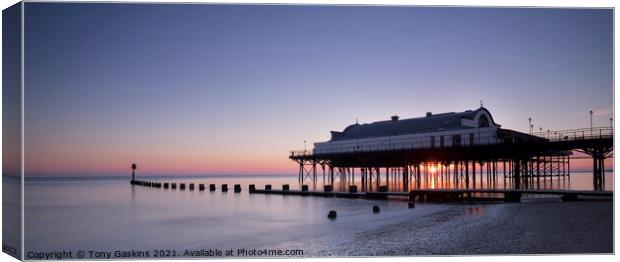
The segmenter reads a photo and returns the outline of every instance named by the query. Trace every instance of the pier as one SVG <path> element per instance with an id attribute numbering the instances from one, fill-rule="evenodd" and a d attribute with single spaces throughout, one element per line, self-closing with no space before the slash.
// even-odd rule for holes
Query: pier
<path id="1" fill-rule="evenodd" d="M 455 184 L 464 184 L 465 189 L 474 189 L 497 183 L 499 173 L 515 189 L 528 189 L 543 179 L 550 177 L 571 177 L 570 162 L 573 151 L 581 152 L 591 157 L 593 163 L 592 178 L 594 190 L 602 191 L 605 183 L 604 170 L 604 160 L 613 156 L 613 127 L 596 127 L 551 131 L 527 134 L 502 128 L 494 122 L 488 110 L 482 107 L 474 111 L 434 115 L 429 112 L 426 117 L 403 120 L 394 115 L 391 120 L 361 125 L 357 123 L 349 126 L 341 132 L 332 131 L 332 140 L 315 144 L 315 149 L 291 152 L 289 158 L 298 163 L 298 179 L 301 184 L 307 181 L 316 182 L 322 175 L 323 183 L 333 185 L 336 180 L 351 185 L 355 184 L 356 172 L 361 179 L 362 191 L 371 191 L 390 186 L 390 179 L 400 181 L 403 191 L 422 188 L 421 181 L 432 179 Z"/>
<path id="2" fill-rule="evenodd" d="M 327 184 L 333 184 L 336 179 L 354 182 L 356 170 L 360 174 L 364 189 L 378 188 L 389 182 L 390 178 L 402 180 L 406 192 L 410 180 L 415 187 L 420 188 L 421 176 L 431 173 L 438 173 L 438 179 L 464 183 L 467 188 L 476 188 L 477 184 L 492 184 L 502 173 L 504 178 L 509 178 L 516 189 L 527 188 L 541 179 L 549 177 L 570 177 L 571 150 L 580 151 L 591 156 L 593 163 L 593 189 L 603 191 L 604 179 L 604 159 L 611 157 L 613 146 L 613 130 L 606 128 L 596 128 L 597 135 L 531 142 L 515 143 L 510 142 L 484 145 L 462 146 L 446 148 L 437 148 L 415 149 L 399 148 L 391 150 L 376 150 L 321 154 L 313 154 L 309 152 L 292 152 L 290 158 L 299 164 L 299 181 L 307 180 L 316 181 L 319 174 Z M 589 130 L 579 129 L 572 132 L 584 133 Z"/>

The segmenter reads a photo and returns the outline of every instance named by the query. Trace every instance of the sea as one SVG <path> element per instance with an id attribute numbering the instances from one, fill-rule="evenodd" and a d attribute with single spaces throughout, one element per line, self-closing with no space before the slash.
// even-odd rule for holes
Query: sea
<path id="1" fill-rule="evenodd" d="M 414 209 L 408 209 L 406 199 L 377 200 L 277 195 L 249 194 L 248 185 L 253 184 L 260 189 L 269 184 L 276 190 L 286 183 L 294 190 L 302 187 L 297 176 L 256 175 L 250 176 L 222 175 L 224 176 L 182 177 L 174 176 L 140 177 L 136 179 L 160 182 L 195 184 L 196 190 L 165 189 L 130 185 L 128 177 L 50 178 L 26 178 L 25 183 L 25 204 L 24 237 L 26 259 L 42 259 L 46 256 L 62 256 L 70 253 L 71 257 L 59 257 L 65 259 L 103 259 L 199 257 L 229 257 L 252 257 L 256 256 L 277 257 L 296 257 L 314 253 L 329 246 L 342 245 L 357 234 L 420 217 L 438 210 L 449 208 L 454 204 L 431 203 L 418 203 Z M 573 172 L 570 177 L 547 179 L 537 187 L 559 189 L 592 190 L 592 173 Z M 306 180 L 303 184 L 308 184 L 311 190 L 322 190 L 324 180 L 320 175 L 315 183 Z M 495 183 L 481 186 L 501 188 L 508 186 L 500 175 Z M 613 172 L 606 172 L 606 190 L 613 190 Z M 337 180 L 333 183 L 336 190 L 346 190 L 345 184 L 353 183 Z M 437 188 L 450 185 L 428 181 L 421 185 Z M 240 184 L 243 189 L 240 193 L 233 192 L 233 184 Z M 328 219 L 327 214 L 332 210 L 337 212 L 337 219 Z M 228 184 L 229 192 L 220 192 L 221 184 Z M 13 183 L 18 186 L 19 180 L 3 179 L 3 183 Z M 217 191 L 209 191 L 208 184 L 217 184 Z M 206 184 L 207 190 L 198 191 L 198 184 Z M 373 212 L 373 205 L 381 208 L 379 213 Z M 355 183 L 359 184 L 361 179 L 357 176 Z M 5 203 L 12 200 L 4 198 Z"/>

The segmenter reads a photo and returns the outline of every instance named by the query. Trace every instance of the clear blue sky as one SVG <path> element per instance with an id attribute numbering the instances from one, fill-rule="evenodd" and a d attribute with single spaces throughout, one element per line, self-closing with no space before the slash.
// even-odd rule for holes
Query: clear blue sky
<path id="1" fill-rule="evenodd" d="M 532 117 L 536 129 L 569 129 L 589 126 L 588 110 L 595 109 L 595 125 L 607 126 L 612 113 L 613 87 L 613 10 L 473 8 L 230 5 L 68 4 L 26 3 L 25 15 L 26 23 L 26 166 L 35 174 L 125 174 L 130 162 L 138 162 L 150 173 L 295 173 L 295 164 L 287 159 L 288 150 L 303 148 L 303 141 L 314 142 L 329 140 L 329 130 L 341 130 L 357 118 L 362 122 L 382 120 L 396 113 L 404 118 L 420 116 L 429 111 L 438 113 L 478 108 L 480 99 L 504 128 L 528 131 L 527 117 Z"/>

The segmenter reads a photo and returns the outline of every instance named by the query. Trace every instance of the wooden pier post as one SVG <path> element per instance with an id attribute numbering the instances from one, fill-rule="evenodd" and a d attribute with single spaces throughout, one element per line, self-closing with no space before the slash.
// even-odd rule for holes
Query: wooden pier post
<path id="1" fill-rule="evenodd" d="M 204 191 L 205 189 L 205 185 L 203 184 L 199 184 L 199 191 Z"/>
<path id="2" fill-rule="evenodd" d="M 222 184 L 221 187 L 221 191 L 223 192 L 227 192 L 228 190 L 228 185 L 226 184 Z"/>
<path id="3" fill-rule="evenodd" d="M 185 184 L 184 183 L 180 183 L 180 190 L 185 190 Z"/>
<path id="4" fill-rule="evenodd" d="M 240 184 L 235 184 L 234 187 L 234 192 L 237 193 L 241 192 L 242 191 L 241 186 Z"/>
<path id="5" fill-rule="evenodd" d="M 189 185 L 189 190 L 193 191 L 194 189 L 194 185 L 195 184 L 191 183 Z"/>
<path id="6" fill-rule="evenodd" d="M 176 183 L 171 183 L 171 189 L 176 189 L 177 186 Z"/>
<path id="7" fill-rule="evenodd" d="M 289 191 L 290 187 L 289 188 L 289 184 L 286 184 L 282 185 L 282 190 L 285 191 Z"/>
<path id="8" fill-rule="evenodd" d="M 408 203 L 408 208 L 415 208 L 415 196 L 411 191 L 409 196 Z"/>
<path id="9" fill-rule="evenodd" d="M 268 191 L 272 190 L 272 186 L 270 184 L 266 184 L 268 185 L 265 185 L 265 190 Z"/>
<path id="10" fill-rule="evenodd" d="M 132 175 L 131 184 L 133 184 L 135 180 L 135 170 L 137 169 L 137 165 L 134 163 L 133 162 L 131 167 L 132 171 Z"/>
<path id="11" fill-rule="evenodd" d="M 216 185 L 214 184 L 210 184 L 209 187 L 209 191 L 216 191 Z"/>
<path id="12" fill-rule="evenodd" d="M 169 187 L 169 183 L 165 182 L 163 185 L 164 189 L 168 189 Z"/>
<path id="13" fill-rule="evenodd" d="M 332 210 L 330 211 L 329 212 L 327 216 L 329 219 L 333 219 L 332 220 L 337 218 L 337 214 L 336 211 Z"/>
<path id="14" fill-rule="evenodd" d="M 505 202 L 520 202 L 522 194 L 521 192 L 517 191 L 511 191 L 504 193 L 504 196 Z"/>
<path id="15" fill-rule="evenodd" d="M 332 192 L 333 190 L 333 185 L 324 185 L 324 192 Z"/>
<path id="16" fill-rule="evenodd" d="M 249 187 L 249 191 L 250 193 L 254 193 L 256 190 L 255 184 L 250 184 Z"/>

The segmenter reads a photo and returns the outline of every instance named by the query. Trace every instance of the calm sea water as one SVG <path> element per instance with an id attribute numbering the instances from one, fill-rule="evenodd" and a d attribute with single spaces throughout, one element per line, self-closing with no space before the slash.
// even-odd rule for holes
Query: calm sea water
<path id="1" fill-rule="evenodd" d="M 157 189 L 130 185 L 127 178 L 49 179 L 27 179 L 25 199 L 25 253 L 68 250 L 72 251 L 83 250 L 87 251 L 150 250 L 158 249 L 173 250 L 180 254 L 187 249 L 239 249 L 286 248 L 292 246 L 303 246 L 314 249 L 323 249 L 325 244 L 307 245 L 303 243 L 319 239 L 327 240 L 320 242 L 336 245 L 360 232 L 411 219 L 450 206 L 441 204 L 420 204 L 414 209 L 408 209 L 405 201 L 395 201 L 248 194 L 248 184 L 256 184 L 257 188 L 263 188 L 265 184 L 272 184 L 274 188 L 281 188 L 281 184 L 290 184 L 292 189 L 300 188 L 296 176 L 224 176 L 204 178 L 182 178 L 174 177 L 143 178 L 147 180 L 167 182 L 217 184 L 219 191 L 189 191 Z M 571 176 L 570 181 L 547 181 L 551 185 L 572 189 L 592 189 L 591 175 L 575 173 Z M 328 220 L 325 215 L 331 210 L 338 210 L 338 220 Z M 243 191 L 239 193 L 232 192 L 232 184 L 242 184 Z M 220 192 L 220 184 L 229 184 L 230 191 L 226 193 Z M 372 214 L 372 205 L 381 206 L 381 214 Z M 607 188 L 611 190 L 612 174 L 607 174 Z M 311 187 L 321 189 L 322 178 Z"/>
<path id="2" fill-rule="evenodd" d="M 25 252 L 71 250 L 97 250 L 104 251 L 127 250 L 173 249 L 182 252 L 186 249 L 217 248 L 222 249 L 287 247 L 308 239 L 330 236 L 334 243 L 362 230 L 369 229 L 404 219 L 403 213 L 408 212 L 405 202 L 350 199 L 248 194 L 247 184 L 277 184 L 296 181 L 296 177 L 222 177 L 218 178 L 196 178 L 174 179 L 178 182 L 213 183 L 236 183 L 244 184 L 242 193 L 227 192 L 165 190 L 129 185 L 128 179 L 29 179 L 26 184 Z M 329 210 L 337 210 L 339 218 L 333 221 L 325 218 Z M 379 217 L 371 212 L 373 205 L 381 205 L 382 211 Z M 425 209 L 423 204 L 417 211 Z"/>

